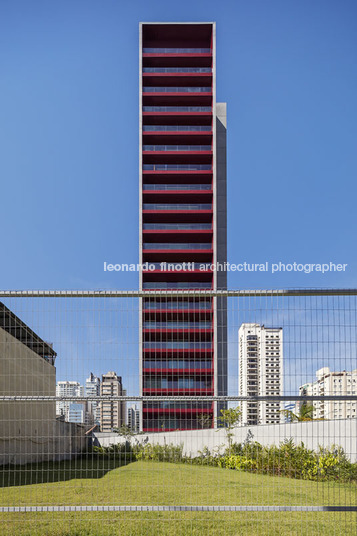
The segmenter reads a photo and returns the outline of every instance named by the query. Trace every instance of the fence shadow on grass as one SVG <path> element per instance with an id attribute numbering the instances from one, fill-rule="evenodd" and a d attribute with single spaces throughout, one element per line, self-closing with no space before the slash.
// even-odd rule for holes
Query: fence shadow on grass
<path id="1" fill-rule="evenodd" d="M 24 486 L 34 484 L 61 482 L 76 479 L 99 479 L 103 477 L 110 471 L 127 465 L 135 460 L 133 453 L 126 454 L 120 454 L 102 455 L 94 453 L 90 453 L 74 459 L 57 462 L 45 462 L 22 465 L 9 465 L 0 467 L 0 487 Z"/>

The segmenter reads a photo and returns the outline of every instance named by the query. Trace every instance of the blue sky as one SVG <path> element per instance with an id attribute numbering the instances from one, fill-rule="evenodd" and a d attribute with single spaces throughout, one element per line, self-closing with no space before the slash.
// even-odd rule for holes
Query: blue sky
<path id="1" fill-rule="evenodd" d="M 357 164 L 356 157 L 357 7 L 354 1 L 232 1 L 132 2 L 77 0 L 54 2 L 1 1 L 0 10 L 0 139 L 1 209 L 3 225 L 0 279 L 2 288 L 138 288 L 138 274 L 103 273 L 103 262 L 125 263 L 138 261 L 138 21 L 217 21 L 217 97 L 228 104 L 228 252 L 230 263 L 251 262 L 348 263 L 346 273 L 318 274 L 229 273 L 230 288 L 323 287 L 355 287 L 357 262 L 355 213 Z"/>
<path id="2" fill-rule="evenodd" d="M 42 289 L 138 288 L 138 273 L 103 272 L 103 263 L 138 263 L 138 25 L 140 21 L 217 21 L 217 99 L 228 104 L 228 260 L 233 263 L 249 262 L 348 263 L 346 272 L 301 274 L 295 273 L 229 273 L 228 280 L 230 288 L 357 287 L 356 219 L 357 61 L 357 6 L 354 1 L 286 0 L 163 2 L 138 0 L 134 2 L 83 0 L 46 1 L 4 0 L 0 4 L 0 157 L 2 236 L 0 286 L 4 289 Z M 88 351 L 70 320 L 57 316 L 60 328 L 55 334 L 45 314 L 34 313 L 30 304 L 23 310 L 12 301 L 15 310 L 47 339 L 58 343 L 58 379 L 84 379 L 95 366 L 97 375 L 114 366 L 132 380 L 132 392 L 137 391 L 137 315 L 132 316 L 128 338 L 111 339 L 119 321 L 103 326 L 112 355 L 101 346 L 102 364 L 100 368 L 94 342 L 102 339 L 103 333 L 85 334 Z M 237 375 L 236 333 L 243 316 L 233 322 L 232 377 Z M 119 345 L 132 344 L 133 351 L 125 369 Z"/>

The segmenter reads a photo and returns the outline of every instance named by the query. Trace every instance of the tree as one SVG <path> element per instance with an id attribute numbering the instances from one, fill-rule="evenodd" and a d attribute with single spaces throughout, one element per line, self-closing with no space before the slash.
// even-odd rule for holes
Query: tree
<path id="1" fill-rule="evenodd" d="M 228 449 L 229 455 L 231 452 L 233 436 L 233 430 L 239 423 L 241 419 L 242 413 L 239 406 L 235 408 L 223 409 L 220 411 L 221 415 L 219 419 L 223 425 L 226 429 L 226 433 L 228 442 Z"/>
<path id="2" fill-rule="evenodd" d="M 290 410 L 282 410 L 282 412 L 285 416 L 289 418 L 290 422 L 301 422 L 310 421 L 314 420 L 314 406 L 311 404 L 304 403 L 300 405 L 298 414 L 296 414 Z"/>
<path id="3" fill-rule="evenodd" d="M 211 428 L 212 422 L 211 416 L 207 414 L 202 413 L 197 416 L 197 420 L 200 427 L 200 428 L 204 429 Z"/>
<path id="4" fill-rule="evenodd" d="M 122 425 L 120 428 L 116 428 L 112 430 L 119 435 L 124 437 L 127 441 L 129 441 L 131 437 L 135 435 L 133 431 L 130 427 L 126 425 Z"/>

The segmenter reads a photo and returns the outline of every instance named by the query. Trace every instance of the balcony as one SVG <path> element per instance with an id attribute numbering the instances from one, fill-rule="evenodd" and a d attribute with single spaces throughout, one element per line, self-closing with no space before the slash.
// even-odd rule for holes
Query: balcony
<path id="1" fill-rule="evenodd" d="M 212 330 L 212 322 L 144 322 L 143 328 L 150 330 L 163 330 L 161 329 L 170 330 L 176 330 L 191 329 L 198 330 L 196 329 Z"/>
<path id="2" fill-rule="evenodd" d="M 160 250 L 203 250 L 212 249 L 212 243 L 191 243 L 193 242 L 185 243 L 174 243 L 176 242 L 168 243 L 152 243 L 148 242 L 143 244 L 143 250 L 147 249 Z"/>
<path id="3" fill-rule="evenodd" d="M 204 151 L 212 152 L 212 145 L 143 145 L 143 151 L 146 152 L 206 152 Z"/>
<path id="4" fill-rule="evenodd" d="M 152 210 L 158 211 L 156 210 L 165 211 L 202 211 L 200 210 L 211 211 L 212 209 L 212 204 L 169 204 L 147 203 L 143 203 L 143 210 L 154 211 Z"/>
<path id="5" fill-rule="evenodd" d="M 163 302 L 151 301 L 144 301 L 143 308 L 144 310 L 155 311 L 175 311 L 196 312 L 207 311 L 211 312 L 212 308 L 212 303 L 209 301 L 205 302 L 203 301 L 199 302 L 179 301 L 167 301 Z"/>
<path id="6" fill-rule="evenodd" d="M 143 125 L 143 132 L 156 132 L 154 133 L 161 132 L 180 132 L 187 133 L 191 134 L 197 132 L 212 133 L 212 127 L 208 125 Z"/>
<path id="7" fill-rule="evenodd" d="M 213 403 L 205 401 L 206 402 L 176 401 L 164 401 L 143 402 L 143 410 L 156 410 L 154 409 L 161 410 L 207 410 L 211 411 L 213 408 Z"/>
<path id="8" fill-rule="evenodd" d="M 181 86 L 183 87 L 178 86 L 174 87 L 175 86 L 154 86 L 150 87 L 146 86 L 147 87 L 143 87 L 143 93 L 175 93 L 173 94 L 180 93 L 212 93 L 212 86 L 206 87 L 195 87 Z"/>
<path id="9" fill-rule="evenodd" d="M 143 371 L 147 374 L 153 375 L 160 374 L 169 374 L 174 375 L 179 373 L 181 374 L 185 373 L 190 374 L 210 375 L 213 373 L 212 364 L 212 360 L 198 361 L 186 361 L 182 360 L 162 361 L 156 361 L 151 362 L 146 361 L 143 365 Z"/>
<path id="10" fill-rule="evenodd" d="M 144 114 L 145 113 L 202 113 L 212 113 L 212 106 L 143 106 L 142 110 Z"/>
<path id="11" fill-rule="evenodd" d="M 143 67 L 142 71 L 144 75 L 145 74 L 153 73 L 156 74 L 205 74 L 212 73 L 212 67 Z"/>
<path id="12" fill-rule="evenodd" d="M 186 171 L 212 171 L 212 165 L 208 164 L 151 164 L 143 164 L 143 171 L 181 171 L 179 170 Z"/>
<path id="13" fill-rule="evenodd" d="M 211 63 L 211 57 L 207 56 L 200 56 L 197 61 L 191 57 L 156 57 L 155 56 L 143 58 L 144 66 L 142 72 L 142 84 L 146 87 L 170 86 L 197 87 L 212 87 L 212 83 L 213 77 Z"/>
<path id="14" fill-rule="evenodd" d="M 142 51 L 144 55 L 145 54 L 212 54 L 212 49 L 208 48 L 154 48 L 150 48 L 144 47 Z"/>
<path id="15" fill-rule="evenodd" d="M 212 342 L 192 342 L 170 341 L 152 341 L 150 342 L 143 342 L 143 348 L 150 350 L 176 350 L 180 349 L 185 350 L 213 350 Z"/>
<path id="16" fill-rule="evenodd" d="M 143 223 L 143 231 L 164 231 L 162 230 L 171 231 L 203 231 L 212 230 L 212 224 L 208 223 L 202 223 L 180 224 L 181 223 L 163 224 L 157 223 L 149 224 Z"/>
<path id="17" fill-rule="evenodd" d="M 177 274 L 178 273 L 193 273 L 198 271 L 203 273 L 212 272 L 212 267 L 211 263 L 180 262 L 176 263 L 168 263 L 165 261 L 161 262 L 156 262 L 148 263 L 147 267 L 143 268 L 143 272 L 144 274 L 160 272 Z"/>
<path id="18" fill-rule="evenodd" d="M 185 289 L 205 289 L 207 290 L 212 289 L 212 282 L 180 282 L 173 281 L 169 282 L 143 282 L 143 290 L 161 290 L 166 289 L 164 290 Z"/>

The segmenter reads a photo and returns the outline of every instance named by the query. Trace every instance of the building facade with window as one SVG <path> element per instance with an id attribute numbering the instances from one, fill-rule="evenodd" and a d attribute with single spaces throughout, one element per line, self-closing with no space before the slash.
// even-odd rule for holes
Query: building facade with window
<path id="1" fill-rule="evenodd" d="M 125 424 L 126 416 L 126 403 L 119 400 L 104 400 L 105 396 L 112 397 L 126 396 L 126 392 L 123 388 L 122 382 L 122 378 L 112 371 L 110 371 L 103 375 L 100 387 L 100 393 L 104 398 L 101 399 L 100 406 L 100 426 L 101 432 L 110 432 L 121 427 L 121 426 Z"/>
<path id="2" fill-rule="evenodd" d="M 91 372 L 89 377 L 86 380 L 85 389 L 87 397 L 94 396 L 100 396 L 100 378 L 95 375 Z M 99 425 L 100 423 L 100 405 L 99 401 L 88 401 L 88 412 L 92 415 L 93 423 Z"/>
<path id="3" fill-rule="evenodd" d="M 283 396 L 283 328 L 270 328 L 254 323 L 243 323 L 239 330 L 239 396 Z M 243 425 L 276 424 L 284 422 L 285 418 L 282 412 L 284 406 L 284 402 L 256 401 L 243 401 L 241 404 Z"/>
<path id="4" fill-rule="evenodd" d="M 129 429 L 136 433 L 140 431 L 140 410 L 135 406 L 136 407 L 131 407 L 127 408 L 127 425 Z"/>
<path id="5" fill-rule="evenodd" d="M 226 104 L 216 103 L 216 23 L 140 23 L 140 149 L 139 153 L 140 197 L 140 262 L 144 267 L 140 275 L 140 291 L 195 291 L 225 289 L 227 285 L 226 272 L 216 272 L 211 266 L 227 261 L 226 224 Z M 199 428 L 199 418 L 206 415 L 213 427 L 221 406 L 208 402 L 184 402 L 166 401 L 164 397 L 218 395 L 227 395 L 227 344 L 226 299 L 200 296 L 171 296 L 141 298 L 140 313 L 140 391 L 142 395 L 163 397 L 162 401 L 144 402 L 141 427 L 146 431 L 156 431 Z"/>
<path id="6" fill-rule="evenodd" d="M 350 371 L 345 371 L 333 372 L 327 367 L 323 367 L 316 372 L 317 381 L 302 385 L 299 389 L 300 396 L 346 396 L 350 395 L 357 396 L 357 369 Z M 337 401 L 313 401 L 314 411 L 314 419 L 337 419 L 356 418 L 357 410 L 357 402 L 353 400 Z M 297 413 L 299 410 L 299 405 L 297 404 Z"/>

